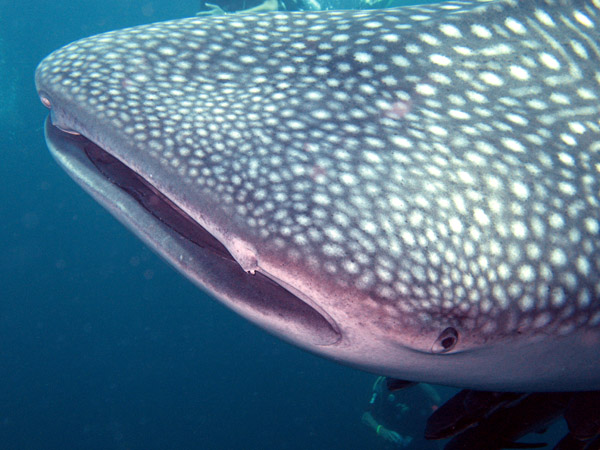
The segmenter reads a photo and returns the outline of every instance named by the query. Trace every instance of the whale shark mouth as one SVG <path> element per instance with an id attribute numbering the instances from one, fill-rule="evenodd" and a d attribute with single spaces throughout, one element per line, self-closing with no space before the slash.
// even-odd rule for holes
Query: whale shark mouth
<path id="1" fill-rule="evenodd" d="M 300 338 L 314 345 L 331 345 L 342 339 L 336 325 L 309 304 L 258 270 L 251 274 L 244 270 L 223 244 L 166 196 L 140 175 L 118 159 L 83 135 L 62 130 L 52 125 L 49 118 L 46 123 L 46 133 L 53 155 L 72 177 L 90 192 L 94 190 L 93 184 L 104 184 L 104 188 L 121 193 L 116 198 L 127 196 L 130 205 L 138 205 L 140 213 L 134 214 L 135 220 L 127 224 L 140 236 L 139 230 L 148 229 L 147 221 L 158 221 L 163 232 L 184 240 L 197 257 L 216 268 L 215 272 L 221 272 L 223 279 L 230 280 L 229 291 L 238 283 L 239 291 L 234 297 L 244 303 L 243 308 L 250 320 L 256 321 L 248 311 L 259 312 L 262 317 L 268 317 L 265 325 L 260 318 L 258 323 L 276 334 L 286 333 L 283 337 Z M 150 245 L 177 266 L 176 258 L 170 257 L 168 248 L 160 248 L 160 238 Z M 93 180 L 88 176 L 80 176 L 84 165 L 97 173 Z M 193 269 L 194 274 L 186 274 L 196 282 L 204 286 L 203 274 L 196 274 Z M 229 293 L 223 301 L 239 313 L 240 304 L 231 306 L 228 301 L 233 294 Z M 269 318 L 277 318 L 281 323 L 269 326 Z M 111 210 L 106 199 L 101 202 Z"/>

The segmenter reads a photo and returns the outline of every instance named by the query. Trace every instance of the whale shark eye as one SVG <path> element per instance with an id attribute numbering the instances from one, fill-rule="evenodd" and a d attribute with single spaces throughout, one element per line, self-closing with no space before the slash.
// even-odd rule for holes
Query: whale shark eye
<path id="1" fill-rule="evenodd" d="M 454 348 L 458 341 L 458 333 L 456 329 L 452 327 L 448 327 L 441 333 L 434 343 L 431 349 L 431 353 L 444 353 L 448 352 Z"/>

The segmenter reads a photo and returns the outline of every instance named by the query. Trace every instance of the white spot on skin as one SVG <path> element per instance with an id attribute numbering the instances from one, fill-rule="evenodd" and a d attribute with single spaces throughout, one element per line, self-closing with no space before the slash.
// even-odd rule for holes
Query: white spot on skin
<path id="1" fill-rule="evenodd" d="M 326 195 L 324 194 L 318 193 L 313 195 L 313 201 L 318 204 L 325 206 L 329 205 L 331 203 L 331 199 Z"/>
<path id="2" fill-rule="evenodd" d="M 159 53 L 165 56 L 173 56 L 177 54 L 177 50 L 171 47 L 160 47 L 158 50 Z"/>
<path id="3" fill-rule="evenodd" d="M 251 55 L 243 55 L 240 57 L 240 61 L 245 64 L 252 64 L 256 62 L 257 61 L 256 57 L 255 57 Z"/>
<path id="4" fill-rule="evenodd" d="M 564 226 L 564 220 L 562 216 L 556 213 L 554 213 L 550 215 L 549 219 L 549 223 L 552 228 L 557 229 L 562 229 Z"/>
<path id="5" fill-rule="evenodd" d="M 477 222 L 482 226 L 488 226 L 490 222 L 489 216 L 480 208 L 476 208 L 474 212 L 474 217 Z"/>
<path id="6" fill-rule="evenodd" d="M 489 85 L 499 87 L 497 86 L 501 86 L 505 83 L 504 82 L 498 75 L 492 72 L 487 71 L 483 71 L 485 72 L 480 73 L 479 78 L 485 83 Z"/>
<path id="7" fill-rule="evenodd" d="M 339 242 L 343 241 L 344 237 L 344 236 L 341 231 L 337 228 L 333 227 L 327 227 L 324 231 L 328 238 L 334 241 Z"/>
<path id="8" fill-rule="evenodd" d="M 475 24 L 471 26 L 471 32 L 476 36 L 483 39 L 489 39 L 493 36 L 490 30 L 482 25 Z"/>
<path id="9" fill-rule="evenodd" d="M 432 86 L 428 84 L 419 84 L 415 87 L 415 91 L 419 94 L 425 96 L 434 96 L 437 92 L 435 88 Z"/>
<path id="10" fill-rule="evenodd" d="M 525 239 L 527 236 L 527 229 L 524 223 L 520 222 L 513 222 L 511 225 L 511 230 L 514 236 L 518 239 Z"/>
<path id="11" fill-rule="evenodd" d="M 584 308 L 588 307 L 591 301 L 591 297 L 589 292 L 587 291 L 589 290 L 585 290 L 579 293 L 577 300 L 579 307 Z"/>
<path id="12" fill-rule="evenodd" d="M 382 23 L 375 21 L 370 21 L 372 22 L 367 22 L 363 25 L 367 28 L 374 29 L 382 27 Z"/>
<path id="13" fill-rule="evenodd" d="M 518 268 L 518 275 L 521 281 L 525 283 L 529 283 L 535 280 L 535 272 L 532 266 L 530 265 L 524 265 Z"/>
<path id="14" fill-rule="evenodd" d="M 461 233 L 463 229 L 463 225 L 461 221 L 457 217 L 453 217 L 449 219 L 448 223 L 452 231 L 457 234 Z"/>
<path id="15" fill-rule="evenodd" d="M 521 257 L 521 252 L 520 248 L 516 245 L 511 245 L 507 250 L 506 248 L 506 253 L 509 261 L 514 263 L 515 262 L 519 261 Z"/>
<path id="16" fill-rule="evenodd" d="M 553 288 L 551 292 L 550 299 L 551 297 L 551 302 L 553 305 L 558 307 L 563 305 L 566 299 L 566 296 L 564 292 L 561 288 Z"/>
<path id="17" fill-rule="evenodd" d="M 402 230 L 400 234 L 400 236 L 405 245 L 411 246 L 415 246 L 416 241 L 413 234 L 410 231 L 406 230 Z"/>
<path id="18" fill-rule="evenodd" d="M 362 221 L 360 225 L 363 230 L 367 233 L 372 235 L 376 234 L 378 229 L 377 225 L 373 222 L 364 220 L 366 221 Z"/>
<path id="19" fill-rule="evenodd" d="M 134 75 L 133 74 L 132 79 L 135 81 L 140 83 L 144 83 L 149 81 L 150 79 L 148 75 L 144 73 L 138 73 Z"/>
<path id="20" fill-rule="evenodd" d="M 455 109 L 452 109 L 447 112 L 449 116 L 459 120 L 469 120 L 471 117 L 471 115 L 463 111 Z"/>
<path id="21" fill-rule="evenodd" d="M 535 305 L 535 304 L 532 297 L 530 296 L 523 296 L 523 297 L 519 299 L 519 305 L 521 310 L 525 312 L 530 311 Z"/>
<path id="22" fill-rule="evenodd" d="M 444 55 L 438 54 L 434 54 L 430 55 L 430 60 L 435 64 L 442 66 L 450 66 L 452 63 L 451 59 Z"/>
<path id="23" fill-rule="evenodd" d="M 438 38 L 430 34 L 422 34 L 418 37 L 425 43 L 431 46 L 439 46 L 440 42 Z"/>
<path id="24" fill-rule="evenodd" d="M 461 38 L 462 34 L 458 28 L 453 25 L 449 24 L 441 24 L 439 28 L 442 33 L 448 37 L 457 38 Z"/>
<path id="25" fill-rule="evenodd" d="M 349 274 L 354 275 L 359 273 L 360 271 L 360 265 L 354 262 L 347 260 L 346 260 L 342 263 L 344 268 Z"/>
<path id="26" fill-rule="evenodd" d="M 438 136 L 443 137 L 447 136 L 448 132 L 443 128 L 439 126 L 435 125 L 433 125 L 428 128 L 431 133 Z"/>
<path id="27" fill-rule="evenodd" d="M 576 261 L 576 265 L 578 272 L 582 274 L 583 275 L 588 276 L 590 272 L 591 267 L 590 263 L 585 257 L 581 256 L 579 256 Z"/>
<path id="28" fill-rule="evenodd" d="M 399 36 L 395 34 L 386 34 L 382 36 L 381 39 L 387 42 L 394 43 L 399 41 Z"/>
<path id="29" fill-rule="evenodd" d="M 561 105 L 565 105 L 565 106 L 570 104 L 570 100 L 569 97 L 563 94 L 557 92 L 553 92 L 550 96 L 550 100 L 556 103 Z"/>
<path id="30" fill-rule="evenodd" d="M 465 184 L 474 184 L 475 180 L 471 174 L 465 170 L 459 170 L 458 172 L 457 170 L 457 175 L 461 182 Z"/>
<path id="31" fill-rule="evenodd" d="M 291 120 L 287 122 L 288 127 L 292 128 L 290 129 L 298 130 L 306 128 L 306 124 L 304 122 L 297 120 Z"/>
<path id="32" fill-rule="evenodd" d="M 368 53 L 364 52 L 356 52 L 354 55 L 354 59 L 358 62 L 360 63 L 367 64 L 371 62 L 372 60 L 372 55 Z"/>
<path id="33" fill-rule="evenodd" d="M 385 85 L 390 86 L 394 86 L 398 84 L 398 82 L 396 78 L 390 75 L 382 78 L 381 80 Z"/>
<path id="34" fill-rule="evenodd" d="M 600 230 L 600 225 L 598 221 L 596 219 L 592 218 L 586 218 L 584 221 L 584 225 L 586 229 L 589 233 L 593 235 L 597 235 Z"/>
<path id="35" fill-rule="evenodd" d="M 555 23 L 553 19 L 544 11 L 539 9 L 535 10 L 535 15 L 539 22 L 548 27 L 554 27 Z"/>
<path id="36" fill-rule="evenodd" d="M 526 200 L 529 196 L 529 190 L 527 186 L 523 183 L 521 182 L 513 182 L 511 186 L 511 189 L 515 196 L 522 200 Z"/>
<path id="37" fill-rule="evenodd" d="M 363 85 L 359 86 L 359 90 L 363 93 L 367 95 L 372 95 L 376 93 L 377 92 L 375 88 L 373 86 L 365 84 L 361 84 Z"/>
<path id="38" fill-rule="evenodd" d="M 557 71 L 561 69 L 561 65 L 559 61 L 551 54 L 546 52 L 544 52 L 540 54 L 539 59 L 540 57 L 540 62 L 545 65 L 549 69 Z"/>
<path id="39" fill-rule="evenodd" d="M 562 249 L 556 248 L 551 251 L 550 256 L 550 262 L 555 266 L 564 266 L 567 262 L 567 257 L 565 253 Z"/>
<path id="40" fill-rule="evenodd" d="M 410 65 L 410 61 L 406 58 L 404 56 L 398 55 L 394 55 L 391 59 L 392 63 L 397 66 L 402 67 L 409 67 Z"/>
<path id="41" fill-rule="evenodd" d="M 344 63 L 340 63 L 337 65 L 338 71 L 344 73 L 348 72 L 352 70 L 352 66 L 350 64 L 343 62 Z"/>
<path id="42" fill-rule="evenodd" d="M 517 19 L 511 18 L 510 17 L 505 20 L 505 26 L 509 29 L 514 33 L 516 34 L 523 35 L 527 33 L 527 31 L 523 24 L 516 20 Z"/>
<path id="43" fill-rule="evenodd" d="M 461 54 L 459 55 L 469 56 L 473 54 L 473 50 L 470 49 L 470 48 L 462 46 L 454 46 L 453 49 L 456 53 Z"/>
<path id="44" fill-rule="evenodd" d="M 402 148 L 410 148 L 414 145 L 413 144 L 410 140 L 403 136 L 391 136 L 390 141 L 395 145 Z"/>
<path id="45" fill-rule="evenodd" d="M 594 23 L 590 19 L 588 16 L 581 12 L 576 10 L 573 14 L 574 18 L 578 22 L 582 25 L 588 28 L 592 28 L 594 27 Z"/>
<path id="46" fill-rule="evenodd" d="M 568 196 L 572 196 L 576 194 L 576 188 L 571 184 L 567 182 L 560 182 L 558 185 L 559 190 L 565 195 Z"/>
<path id="47" fill-rule="evenodd" d="M 511 138 L 503 138 L 502 140 L 502 144 L 508 149 L 512 151 L 517 153 L 521 153 L 525 152 L 525 148 L 520 142 L 515 139 Z"/>
<path id="48" fill-rule="evenodd" d="M 518 125 L 524 126 L 528 125 L 529 121 L 524 117 L 520 115 L 512 113 L 508 113 L 507 115 L 506 113 L 506 118 L 513 123 L 517 124 Z"/>
<path id="49" fill-rule="evenodd" d="M 586 132 L 586 128 L 582 123 L 578 122 L 569 122 L 569 127 L 572 132 L 576 134 L 583 134 Z"/>
<path id="50" fill-rule="evenodd" d="M 369 163 L 377 164 L 381 163 L 381 159 L 378 154 L 371 151 L 364 151 L 363 155 L 366 161 L 371 162 Z"/>
<path id="51" fill-rule="evenodd" d="M 524 68 L 521 66 L 515 65 L 511 65 L 509 68 L 509 72 L 512 77 L 521 81 L 526 81 L 530 79 L 530 75 L 528 71 Z"/>
<path id="52" fill-rule="evenodd" d="M 532 243 L 528 243 L 526 247 L 526 251 L 527 255 L 530 259 L 535 260 L 539 259 L 542 253 L 540 247 L 537 245 Z"/>
<path id="53" fill-rule="evenodd" d="M 404 210 L 406 205 L 405 204 L 403 200 L 395 196 L 394 196 L 389 199 L 390 206 L 394 209 L 397 210 Z"/>
<path id="54" fill-rule="evenodd" d="M 577 140 L 571 135 L 566 133 L 562 133 L 560 136 L 561 140 L 566 144 L 570 146 L 576 146 L 577 144 Z"/>
<path id="55" fill-rule="evenodd" d="M 509 304 L 508 298 L 505 291 L 504 290 L 501 286 L 498 285 L 494 286 L 492 293 L 497 303 L 497 304 L 501 309 L 505 309 Z"/>
<path id="56" fill-rule="evenodd" d="M 319 120 L 325 120 L 331 118 L 331 114 L 329 111 L 325 110 L 316 110 L 311 113 L 311 115 L 314 117 Z"/>
<path id="57" fill-rule="evenodd" d="M 405 47 L 405 49 L 407 53 L 416 54 L 420 54 L 421 52 L 421 47 L 415 44 L 407 44 Z"/>
<path id="58" fill-rule="evenodd" d="M 437 83 L 447 85 L 451 85 L 452 83 L 452 79 L 444 74 L 437 72 L 433 72 L 429 74 L 430 78 Z"/>
<path id="59" fill-rule="evenodd" d="M 344 42 L 350 39 L 350 36 L 347 34 L 337 34 L 333 36 L 332 36 L 331 40 L 334 42 Z"/>

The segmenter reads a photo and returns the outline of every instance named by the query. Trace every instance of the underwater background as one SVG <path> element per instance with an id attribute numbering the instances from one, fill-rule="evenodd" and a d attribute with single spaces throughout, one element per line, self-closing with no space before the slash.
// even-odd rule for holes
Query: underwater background
<path id="1" fill-rule="evenodd" d="M 375 376 L 316 357 L 276 339 L 227 310 L 169 267 L 77 186 L 53 161 L 44 142 L 42 125 L 47 112 L 38 99 L 33 82 L 35 66 L 48 53 L 72 41 L 109 30 L 193 15 L 204 7 L 196 0 L 64 0 L 0 0 L 0 449 L 392 449 L 361 422 Z M 254 5 L 229 0 L 221 5 L 230 11 Z"/>

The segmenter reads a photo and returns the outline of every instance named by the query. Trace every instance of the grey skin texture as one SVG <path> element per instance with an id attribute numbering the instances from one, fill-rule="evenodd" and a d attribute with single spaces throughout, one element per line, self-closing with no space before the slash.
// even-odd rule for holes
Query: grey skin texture
<path id="1" fill-rule="evenodd" d="M 599 204 L 600 136 L 600 50 L 599 41 L 600 0 L 455 1 L 388 10 L 282 13 L 181 19 L 106 33 L 70 44 L 43 59 L 35 75 L 41 101 L 52 110 L 45 132 L 54 157 L 79 184 L 185 275 L 235 311 L 269 331 L 308 350 L 355 367 L 398 378 L 491 390 L 536 391 L 600 389 L 600 208 Z M 132 178 L 145 188 L 127 187 Z"/>

